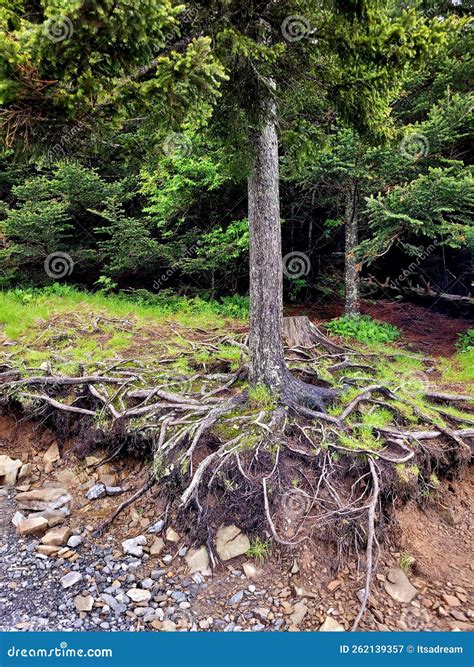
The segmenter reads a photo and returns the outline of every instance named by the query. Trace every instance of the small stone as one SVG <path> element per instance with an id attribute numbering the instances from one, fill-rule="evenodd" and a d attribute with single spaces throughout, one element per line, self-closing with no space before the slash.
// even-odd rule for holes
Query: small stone
<path id="1" fill-rule="evenodd" d="M 294 610 L 290 617 L 291 624 L 295 626 L 299 626 L 299 625 L 305 617 L 308 611 L 308 609 L 304 601 L 298 601 L 294 606 Z"/>
<path id="2" fill-rule="evenodd" d="M 86 494 L 86 498 L 91 501 L 99 499 L 105 497 L 106 493 L 106 488 L 104 484 L 98 483 L 91 487 Z"/>
<path id="3" fill-rule="evenodd" d="M 47 464 L 51 464 L 59 460 L 60 460 L 60 455 L 57 443 L 53 443 L 43 455 L 43 461 Z"/>
<path id="4" fill-rule="evenodd" d="M 128 596 L 133 602 L 137 603 L 144 602 L 148 602 L 151 598 L 151 593 L 147 590 L 140 589 L 136 588 L 132 588 L 127 591 Z"/>
<path id="5" fill-rule="evenodd" d="M 220 559 L 226 561 L 238 556 L 246 553 L 250 547 L 250 543 L 249 539 L 237 526 L 233 525 L 226 526 L 221 525 L 217 532 L 216 539 L 216 549 Z"/>
<path id="6" fill-rule="evenodd" d="M 62 524 L 65 520 L 68 514 L 68 510 L 65 508 L 55 510 L 47 509 L 40 512 L 30 513 L 27 518 L 44 518 L 47 520 L 49 528 Z"/>
<path id="7" fill-rule="evenodd" d="M 87 467 L 91 467 L 95 466 L 96 467 L 101 464 L 101 460 L 98 458 L 94 456 L 88 456 L 86 457 L 85 458 L 85 463 Z"/>
<path id="8" fill-rule="evenodd" d="M 19 473 L 23 465 L 22 461 L 18 459 L 12 459 L 5 455 L 0 455 L 0 485 L 10 486 L 14 486 L 16 484 Z"/>
<path id="9" fill-rule="evenodd" d="M 342 632 L 346 629 L 333 618 L 331 616 L 327 616 L 325 620 L 318 630 L 321 632 Z"/>
<path id="10" fill-rule="evenodd" d="M 41 540 L 42 544 L 52 546 L 60 546 L 66 543 L 71 535 L 70 529 L 66 527 L 57 527 L 50 530 L 45 534 Z"/>
<path id="11" fill-rule="evenodd" d="M 66 545 L 74 549 L 81 545 L 83 541 L 83 537 L 79 535 L 72 535 L 68 540 Z"/>
<path id="12" fill-rule="evenodd" d="M 455 596 L 443 593 L 442 596 L 443 600 L 445 601 L 447 605 L 451 607 L 460 606 L 461 604 L 460 600 L 456 597 Z"/>
<path id="13" fill-rule="evenodd" d="M 387 575 L 387 581 L 384 583 L 385 589 L 390 596 L 396 601 L 402 603 L 406 603 L 411 602 L 416 595 L 417 591 L 408 579 L 404 572 L 399 568 L 391 568 Z"/>
<path id="14" fill-rule="evenodd" d="M 11 521 L 14 526 L 18 528 L 19 523 L 26 520 L 26 518 L 21 512 L 17 511 L 13 516 Z"/>
<path id="15" fill-rule="evenodd" d="M 153 542 L 150 548 L 150 555 L 153 556 L 159 556 L 163 550 L 165 546 L 164 540 L 160 537 L 155 537 Z"/>
<path id="16" fill-rule="evenodd" d="M 36 550 L 39 553 L 47 556 L 51 556 L 55 554 L 59 551 L 59 547 L 52 545 L 39 544 Z"/>
<path id="17" fill-rule="evenodd" d="M 172 564 L 171 563 L 173 559 L 173 556 L 171 555 L 165 555 L 162 559 L 163 563 L 166 565 Z"/>
<path id="18" fill-rule="evenodd" d="M 205 546 L 203 546 L 196 550 L 191 550 L 185 555 L 185 560 L 188 566 L 188 570 L 189 574 L 193 574 L 197 572 L 205 575 L 209 575 L 211 574 L 209 557 L 207 549 Z"/>
<path id="19" fill-rule="evenodd" d="M 17 528 L 17 532 L 21 535 L 25 536 L 44 533 L 48 527 L 48 523 L 46 519 L 42 518 L 28 518 L 18 523 Z"/>
<path id="20" fill-rule="evenodd" d="M 146 536 L 142 535 L 136 536 L 138 537 L 128 539 L 122 542 L 122 546 L 124 553 L 134 556 L 138 558 L 142 557 L 143 553 L 143 546 L 147 544 Z"/>
<path id="21" fill-rule="evenodd" d="M 230 606 L 237 606 L 242 601 L 244 592 L 245 591 L 241 590 L 236 593 L 228 600 L 227 605 Z"/>
<path id="22" fill-rule="evenodd" d="M 165 536 L 167 541 L 175 543 L 179 542 L 180 538 L 178 534 L 173 528 L 169 527 L 166 531 L 166 535 Z"/>
<path id="23" fill-rule="evenodd" d="M 73 586 L 77 583 L 82 580 L 82 575 L 78 572 L 72 571 L 62 577 L 60 580 L 61 585 L 65 589 L 69 588 Z"/>
<path id="24" fill-rule="evenodd" d="M 88 612 L 92 610 L 94 602 L 94 598 L 90 595 L 84 596 L 80 595 L 74 598 L 75 607 L 78 612 Z"/>
<path id="25" fill-rule="evenodd" d="M 124 492 L 123 491 L 122 487 L 116 486 L 105 486 L 106 494 L 109 496 L 115 496 L 120 494 Z"/>
<path id="26" fill-rule="evenodd" d="M 31 475 L 32 470 L 32 466 L 31 463 L 25 463 L 27 464 L 23 464 L 18 474 L 17 480 L 18 482 L 23 480 L 27 478 Z"/>
<path id="27" fill-rule="evenodd" d="M 71 500 L 69 493 L 64 488 L 53 488 L 47 487 L 42 489 L 37 489 L 30 491 L 20 493 L 15 497 L 15 501 L 19 504 L 20 509 L 36 510 L 40 511 L 47 510 L 54 510 L 69 504 Z"/>
<path id="28" fill-rule="evenodd" d="M 149 526 L 147 532 L 151 534 L 159 534 L 163 530 L 165 523 L 166 522 L 162 519 L 161 519 Z"/>
<path id="29" fill-rule="evenodd" d="M 169 620 L 164 620 L 161 625 L 161 630 L 165 632 L 172 632 L 176 631 L 177 625 L 173 621 Z"/>
<path id="30" fill-rule="evenodd" d="M 249 562 L 244 562 L 242 565 L 242 569 L 246 577 L 253 580 L 257 579 L 262 574 L 262 570 L 256 567 L 253 563 Z"/>

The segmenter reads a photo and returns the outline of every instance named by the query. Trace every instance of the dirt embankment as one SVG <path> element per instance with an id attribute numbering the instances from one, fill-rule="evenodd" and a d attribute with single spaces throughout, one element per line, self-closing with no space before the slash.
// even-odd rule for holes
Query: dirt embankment
<path id="1" fill-rule="evenodd" d="M 179 544 L 165 540 L 162 553 L 152 556 L 149 548 L 153 538 L 146 530 L 162 515 L 156 491 L 151 491 L 122 513 L 101 538 L 94 538 L 91 531 L 117 506 L 117 499 L 107 497 L 88 502 L 85 494 L 89 488 L 107 476 L 125 489 L 134 488 L 143 476 L 143 467 L 136 460 L 125 458 L 93 469 L 91 462 L 77 460 L 73 452 L 75 441 L 60 445 L 60 460 L 45 466 L 44 454 L 55 441 L 53 433 L 39 426 L 4 415 L 0 420 L 0 452 L 32 463 L 33 474 L 27 485 L 31 488 L 63 485 L 73 497 L 68 527 L 85 537 L 73 566 L 82 577 L 81 583 L 64 592 L 58 582 L 71 568 L 68 562 L 54 557 L 39 561 L 35 556 L 35 538 L 19 538 L 10 520 L 15 509 L 14 494 L 1 495 L 0 550 L 0 582 L 4 591 L 0 627 L 24 629 L 59 628 L 90 630 L 130 629 L 141 630 L 242 630 L 271 631 L 293 629 L 315 631 L 329 618 L 348 630 L 359 608 L 359 597 L 364 581 L 363 562 L 355 555 L 337 572 L 335 553 L 322 541 L 307 542 L 292 550 L 273 549 L 263 563 L 243 555 L 218 565 L 211 576 L 196 582 L 189 574 L 183 554 L 190 548 L 183 530 L 175 525 L 181 534 Z M 472 510 L 474 478 L 469 468 L 462 479 L 444 483 L 441 490 L 421 506 L 412 501 L 404 505 L 399 501 L 381 547 L 367 613 L 360 630 L 473 630 Z M 409 603 L 399 603 L 387 592 L 390 571 L 409 559 L 415 559 L 408 578 L 417 591 Z M 143 559 L 124 558 L 121 541 L 144 533 L 148 541 Z M 127 603 L 126 591 L 136 585 L 142 593 L 149 586 L 153 596 L 144 606 Z M 77 594 L 94 605 L 90 611 L 77 611 Z M 41 606 L 34 604 L 36 585 L 42 585 Z M 95 452 L 98 461 L 106 453 Z M 120 599 L 117 609 L 108 608 Z M 251 563 L 253 571 L 242 567 Z M 167 517 L 170 528 L 174 517 Z"/>

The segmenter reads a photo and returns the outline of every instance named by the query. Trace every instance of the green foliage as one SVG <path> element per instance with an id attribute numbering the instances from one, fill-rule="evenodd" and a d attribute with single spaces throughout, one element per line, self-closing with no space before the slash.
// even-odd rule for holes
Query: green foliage
<path id="1" fill-rule="evenodd" d="M 395 326 L 374 320 L 368 315 L 360 316 L 343 316 L 326 324 L 326 327 L 330 333 L 341 336 L 345 338 L 354 338 L 364 343 L 382 343 L 395 341 L 399 336 L 399 331 Z"/>
<path id="2" fill-rule="evenodd" d="M 249 388 L 248 392 L 248 396 L 251 407 L 255 409 L 271 410 L 275 408 L 275 397 L 265 385 L 261 384 L 257 384 L 256 386 Z"/>
<path id="3" fill-rule="evenodd" d="M 254 558 L 262 563 L 266 559 L 269 553 L 270 546 L 270 542 L 267 540 L 263 540 L 258 537 L 252 538 L 250 547 L 246 553 L 249 558 Z"/>
<path id="4" fill-rule="evenodd" d="M 402 554 L 399 561 L 400 569 L 407 575 L 411 574 L 411 570 L 416 561 L 415 557 L 412 556 L 408 554 Z"/>
<path id="5" fill-rule="evenodd" d="M 474 350 L 474 328 L 470 328 L 464 333 L 459 335 L 458 340 L 455 346 L 460 350 L 465 352 Z"/>

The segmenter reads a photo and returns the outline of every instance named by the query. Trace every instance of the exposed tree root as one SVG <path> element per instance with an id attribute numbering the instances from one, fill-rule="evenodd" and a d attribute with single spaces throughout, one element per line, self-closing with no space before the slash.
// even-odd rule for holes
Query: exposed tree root
<path id="1" fill-rule="evenodd" d="M 368 460 L 373 482 L 373 488 L 372 497 L 368 511 L 368 528 L 366 554 L 366 581 L 361 606 L 352 626 L 351 631 L 356 631 L 360 622 L 364 615 L 370 594 L 370 590 L 373 568 L 373 546 L 375 538 L 375 514 L 380 492 L 379 477 L 374 460 L 369 455 Z"/>
<path id="2" fill-rule="evenodd" d="M 374 547 L 389 505 L 388 500 L 401 491 L 419 495 L 420 484 L 428 488 L 432 474 L 442 469 L 450 472 L 469 461 L 474 433 L 469 418 L 439 403 L 472 401 L 470 397 L 431 392 L 424 392 L 433 405 L 414 402 L 406 393 L 373 378 L 352 377 L 351 398 L 343 402 L 341 371 L 360 369 L 370 373 L 373 368 L 352 350 L 334 344 L 305 318 L 290 318 L 285 325 L 291 351 L 304 366 L 288 370 L 278 399 L 255 406 L 241 383 L 248 377 L 245 365 L 232 373 L 197 373 L 191 377 L 168 371 L 152 374 L 135 362 L 133 366 L 116 363 L 99 373 L 75 377 L 36 374 L 24 377 L 14 369 L 5 370 L 0 377 L 3 404 L 18 400 L 26 412 L 60 422 L 66 431 L 77 428 L 87 442 L 110 446 L 112 453 L 101 462 L 108 461 L 126 451 L 154 459 L 152 472 L 146 484 L 121 505 L 95 532 L 100 535 L 118 515 L 157 483 L 179 516 L 193 515 L 193 536 L 212 550 L 212 534 L 222 522 L 234 522 L 250 533 L 261 533 L 268 529 L 276 542 L 290 548 L 314 537 L 325 537 L 336 546 L 340 562 L 349 551 L 366 549 L 366 577 L 362 603 L 352 629 L 358 628 L 366 609 L 374 567 Z M 368 425 L 364 418 L 382 408 L 394 417 L 390 423 Z M 319 379 L 317 364 L 322 358 L 328 362 L 325 381 Z M 300 379 L 302 374 L 319 384 L 310 384 Z M 411 421 L 405 416 L 408 409 L 413 417 Z M 363 441 L 369 429 L 371 440 Z"/>
<path id="3" fill-rule="evenodd" d="M 145 485 L 141 488 L 134 494 L 128 499 L 120 504 L 110 517 L 109 517 L 102 523 L 96 529 L 93 534 L 96 536 L 102 535 L 106 528 L 110 526 L 117 516 L 124 510 L 145 494 L 156 482 L 156 479 L 152 476 L 150 476 Z"/>

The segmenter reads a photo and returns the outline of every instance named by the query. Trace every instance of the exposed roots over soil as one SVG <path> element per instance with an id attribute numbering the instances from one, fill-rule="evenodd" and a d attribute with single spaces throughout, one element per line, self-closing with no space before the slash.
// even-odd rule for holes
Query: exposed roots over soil
<path id="1" fill-rule="evenodd" d="M 150 476 L 144 487 L 135 491 L 97 531 L 104 531 L 117 515 L 156 483 L 197 542 L 207 545 L 214 561 L 212 537 L 220 524 L 234 522 L 251 535 L 271 535 L 276 542 L 289 548 L 305 540 L 328 540 L 335 546 L 340 564 L 350 552 L 365 553 L 366 582 L 360 611 L 352 628 L 356 630 L 367 605 L 372 574 L 376 567 L 376 549 L 386 527 L 394 498 L 420 497 L 432 491 L 443 476 L 451 476 L 470 460 L 474 433 L 469 417 L 449 409 L 450 403 L 467 407 L 473 400 L 466 396 L 424 391 L 424 401 L 374 377 L 371 358 L 331 342 L 314 326 L 286 326 L 289 373 L 279 398 L 258 396 L 247 388 L 245 362 L 234 374 L 214 373 L 187 376 L 171 370 L 150 372 L 131 360 L 79 376 L 43 375 L 36 369 L 24 371 L 5 366 L 0 374 L 2 404 L 20 404 L 25 414 L 48 422 L 60 436 L 80 435 L 82 457 L 96 445 L 109 447 L 108 462 L 126 451 L 151 462 Z M 393 418 L 379 423 L 374 416 L 382 410 Z M 369 383 L 365 376 L 345 374 L 360 370 L 373 375 Z M 245 344 L 235 341 L 245 354 Z M 348 387 L 351 395 L 343 399 Z"/>

